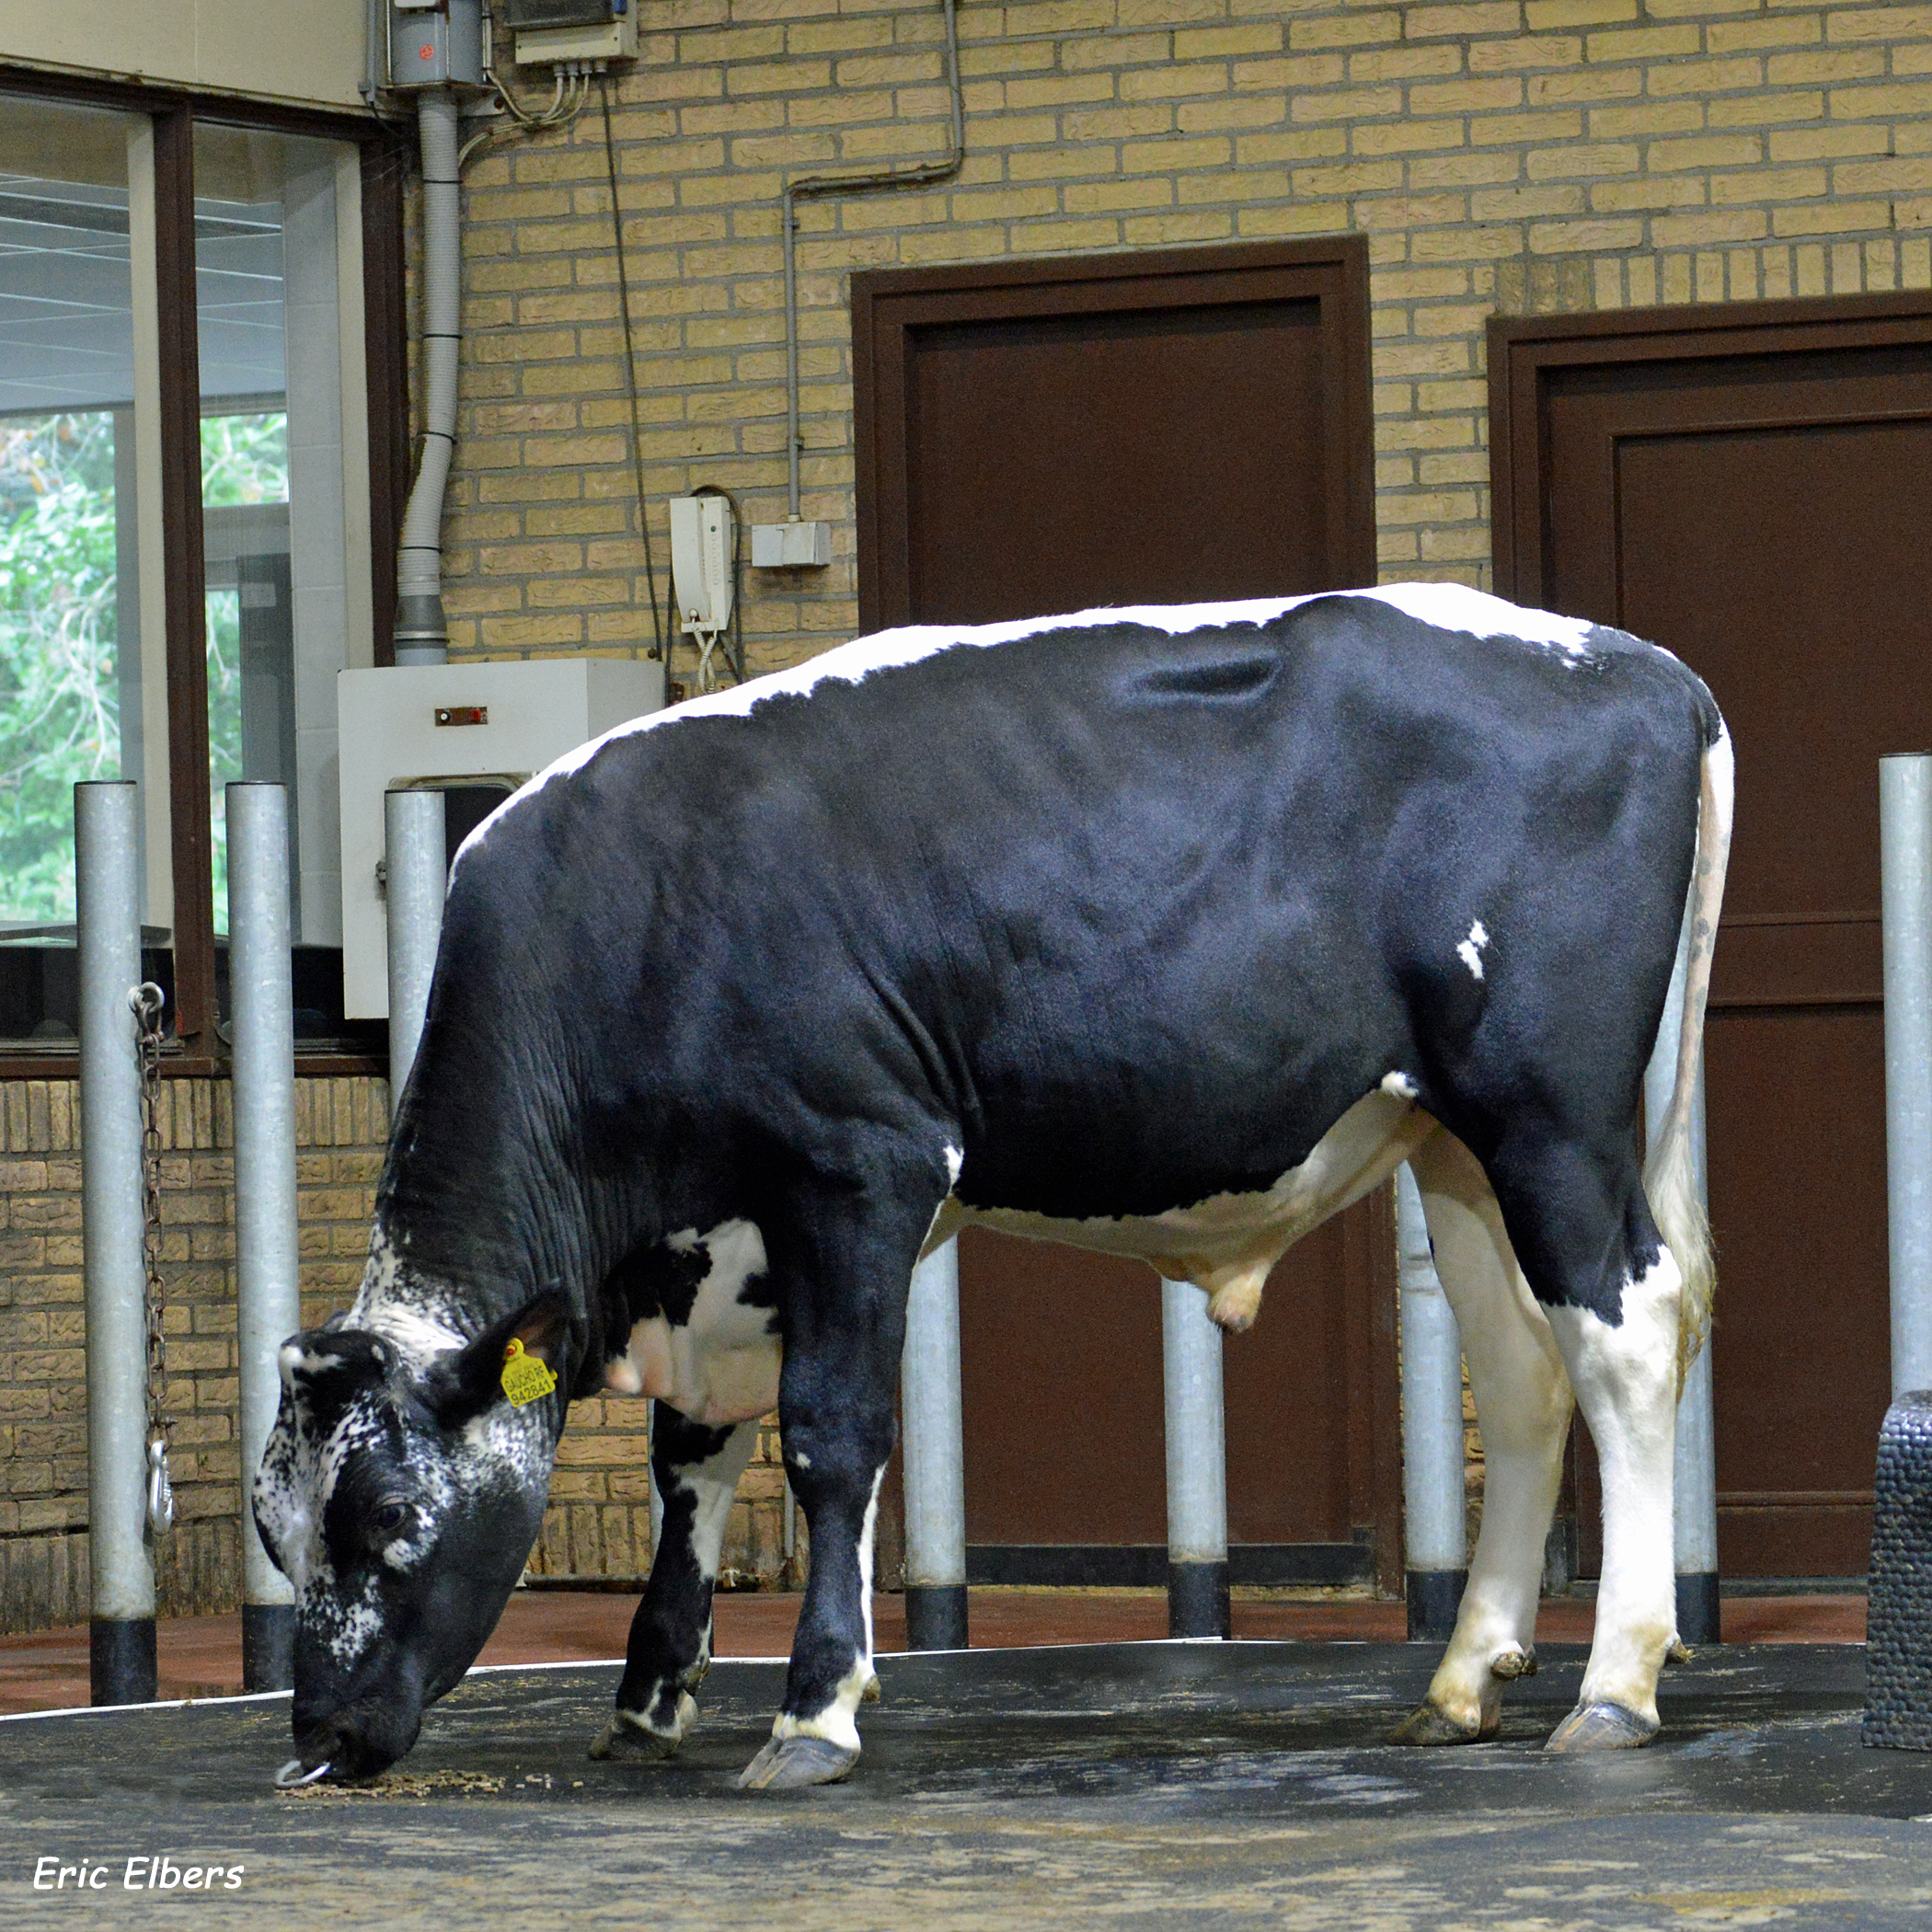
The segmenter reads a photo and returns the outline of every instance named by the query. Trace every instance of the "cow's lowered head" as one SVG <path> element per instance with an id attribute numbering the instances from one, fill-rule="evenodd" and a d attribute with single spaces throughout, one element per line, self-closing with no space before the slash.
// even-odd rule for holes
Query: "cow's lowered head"
<path id="1" fill-rule="evenodd" d="M 457 1684 L 492 1630 L 537 1534 L 563 1414 L 565 1388 L 516 1403 L 505 1387 L 505 1360 L 519 1353 L 562 1375 L 569 1320 L 563 1297 L 546 1292 L 467 1341 L 432 1321 L 355 1323 L 356 1312 L 294 1338 L 281 1349 L 282 1402 L 254 1488 L 254 1514 L 265 1546 L 297 1593 L 293 1729 L 302 1770 L 338 1778 L 372 1777 L 399 1757 L 415 1742 L 425 1707 Z"/>

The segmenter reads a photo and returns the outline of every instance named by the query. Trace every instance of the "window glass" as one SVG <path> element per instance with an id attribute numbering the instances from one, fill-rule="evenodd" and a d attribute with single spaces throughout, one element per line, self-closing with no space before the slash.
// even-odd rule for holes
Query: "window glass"
<path id="1" fill-rule="evenodd" d="M 138 118 L 0 93 L 0 1038 L 72 1041 L 75 1020 L 73 786 L 76 780 L 141 775 L 143 709 L 135 504 L 133 339 L 131 263 L 130 141 L 147 130 Z"/>
<path id="2" fill-rule="evenodd" d="M 353 151 L 339 144 L 199 122 L 195 138 L 197 287 L 207 564 L 210 748 L 217 932 L 227 927 L 222 785 L 235 777 L 280 780 L 290 788 L 293 911 L 299 942 L 339 946 L 340 898 L 336 761 L 336 673 L 346 666 L 348 623 L 341 318 L 339 282 L 339 177 Z"/>

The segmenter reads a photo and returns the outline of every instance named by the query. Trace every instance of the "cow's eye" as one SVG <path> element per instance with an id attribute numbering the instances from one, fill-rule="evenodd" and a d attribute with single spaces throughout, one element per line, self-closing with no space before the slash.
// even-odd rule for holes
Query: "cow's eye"
<path id="1" fill-rule="evenodd" d="M 393 1535 L 402 1528 L 408 1517 L 408 1508 L 402 1501 L 391 1500 L 379 1503 L 374 1514 L 374 1524 L 383 1535 Z"/>

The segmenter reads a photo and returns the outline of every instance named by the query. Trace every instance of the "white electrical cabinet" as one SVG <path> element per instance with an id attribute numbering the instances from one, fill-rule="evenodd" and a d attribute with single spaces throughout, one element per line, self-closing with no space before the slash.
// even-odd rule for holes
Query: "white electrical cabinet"
<path id="1" fill-rule="evenodd" d="M 349 670 L 339 673 L 343 965 L 346 1017 L 381 1018 L 388 1012 L 386 922 L 379 868 L 384 849 L 384 793 L 391 788 L 427 788 L 454 792 L 495 787 L 505 795 L 568 752 L 627 720 L 661 708 L 664 698 L 663 663 L 647 660 L 569 659 Z"/>

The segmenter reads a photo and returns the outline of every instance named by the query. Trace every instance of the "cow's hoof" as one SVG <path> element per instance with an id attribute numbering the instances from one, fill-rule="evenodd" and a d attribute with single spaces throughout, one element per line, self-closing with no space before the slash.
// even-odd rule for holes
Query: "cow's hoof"
<path id="1" fill-rule="evenodd" d="M 1473 1743 L 1493 1734 L 1497 1725 L 1485 1726 L 1479 1721 L 1466 1726 L 1430 1701 L 1425 1701 L 1388 1734 L 1386 1741 L 1389 1744 L 1417 1746 L 1438 1746 Z"/>
<path id="2" fill-rule="evenodd" d="M 686 1693 L 679 1696 L 673 1728 L 661 1728 L 652 1725 L 646 1715 L 620 1709 L 615 1711 L 599 1738 L 588 1748 L 591 1758 L 600 1760 L 624 1756 L 670 1758 L 696 1724 L 697 1711 L 696 1701 Z"/>
<path id="3" fill-rule="evenodd" d="M 1638 1748 L 1648 1743 L 1660 1729 L 1657 1719 L 1647 1719 L 1625 1707 L 1609 1701 L 1580 1706 L 1561 1722 L 1546 1743 L 1547 1752 L 1575 1753 Z"/>
<path id="4" fill-rule="evenodd" d="M 1499 1654 L 1489 1664 L 1489 1673 L 1493 1678 L 1506 1682 L 1535 1675 L 1539 1668 L 1534 1649 L 1512 1648 Z"/>
<path id="5" fill-rule="evenodd" d="M 736 1779 L 738 1788 L 751 1790 L 786 1790 L 839 1782 L 847 1777 L 858 1760 L 859 1753 L 812 1736 L 794 1736 L 773 1740 L 762 1749 Z"/>

